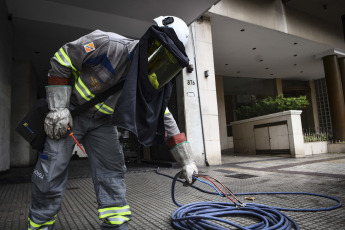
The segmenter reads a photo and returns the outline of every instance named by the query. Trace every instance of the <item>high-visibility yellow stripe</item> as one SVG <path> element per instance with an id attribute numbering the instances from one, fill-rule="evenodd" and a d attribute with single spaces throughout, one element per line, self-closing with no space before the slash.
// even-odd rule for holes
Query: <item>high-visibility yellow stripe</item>
<path id="1" fill-rule="evenodd" d="M 60 51 L 64 57 L 70 65 L 74 71 L 78 71 L 76 69 L 72 64 L 70 59 L 67 54 L 66 54 L 62 48 L 60 48 Z"/>
<path id="2" fill-rule="evenodd" d="M 99 216 L 100 219 L 103 219 L 109 217 L 115 217 L 114 215 L 116 215 L 116 217 L 122 216 L 127 215 L 131 215 L 131 211 L 125 211 L 127 212 L 113 213 L 107 213 Z"/>
<path id="3" fill-rule="evenodd" d="M 107 223 L 110 224 L 114 224 L 119 225 L 124 223 L 125 222 L 130 220 L 131 219 L 123 216 L 114 216 L 116 217 L 108 218 L 108 219 Z"/>
<path id="4" fill-rule="evenodd" d="M 85 85 L 82 81 L 80 77 L 78 77 L 78 82 L 76 82 L 75 85 L 76 90 L 77 90 L 82 97 L 87 101 L 88 101 L 95 97 L 95 95 L 90 92 L 90 91 Z M 111 114 L 115 111 L 112 108 L 106 105 L 105 105 L 102 101 L 101 106 L 97 105 L 94 106 L 101 112 L 107 114 Z M 104 110 L 102 107 L 109 110 L 109 111 Z M 79 84 L 83 89 L 82 91 L 81 87 L 80 89 Z M 87 96 L 83 91 L 83 90 L 86 92 Z"/>
<path id="5" fill-rule="evenodd" d="M 114 109 L 113 109 L 105 104 L 103 102 L 102 106 L 109 110 L 109 111 L 114 112 Z"/>
<path id="6" fill-rule="evenodd" d="M 101 108 L 99 105 L 95 105 L 95 106 L 99 111 L 104 113 L 107 114 L 113 114 L 110 112 L 106 111 L 102 109 Z"/>
<path id="7" fill-rule="evenodd" d="M 129 205 L 125 205 L 127 206 L 119 207 L 112 207 L 100 209 L 98 210 L 99 214 L 99 218 L 102 219 L 109 217 L 115 218 L 119 218 L 122 216 L 127 215 L 131 215 L 131 213 Z M 125 220 L 127 218 L 126 216 Z M 108 219 L 109 221 L 109 218 Z"/>
<path id="8" fill-rule="evenodd" d="M 79 87 L 77 83 L 75 83 L 75 87 L 79 93 L 85 100 L 89 101 L 90 100 L 82 91 Z"/>
<path id="9" fill-rule="evenodd" d="M 30 218 L 28 218 L 29 222 L 30 225 L 28 229 L 30 230 L 32 229 L 36 229 L 42 226 L 45 226 L 54 224 L 55 220 L 56 222 L 56 216 L 58 215 L 56 215 L 53 217 L 55 218 L 50 221 L 46 222 L 42 224 L 37 224 L 33 222 Z"/>
<path id="10" fill-rule="evenodd" d="M 77 81 L 79 77 L 75 71 L 72 71 L 73 74 L 75 78 L 75 83 Z"/>
<path id="11" fill-rule="evenodd" d="M 94 97 L 96 96 L 89 91 L 89 90 L 82 81 L 80 77 L 78 80 L 78 81 L 83 88 L 87 93 L 89 96 Z"/>
<path id="12" fill-rule="evenodd" d="M 55 55 L 58 60 L 59 61 L 61 65 L 66 66 L 66 64 L 64 62 L 58 54 L 56 51 Z"/>
<path id="13" fill-rule="evenodd" d="M 107 221 L 108 224 L 116 225 L 120 225 L 124 223 L 123 221 Z"/>
<path id="14" fill-rule="evenodd" d="M 112 207 L 100 209 L 99 208 L 98 212 L 102 212 L 106 211 L 115 210 L 128 209 L 129 207 L 129 205 L 125 205 L 127 206 L 119 207 Z"/>
<path id="15" fill-rule="evenodd" d="M 29 217 L 29 222 L 31 227 L 32 226 L 36 228 L 42 226 L 39 224 L 34 223 Z"/>

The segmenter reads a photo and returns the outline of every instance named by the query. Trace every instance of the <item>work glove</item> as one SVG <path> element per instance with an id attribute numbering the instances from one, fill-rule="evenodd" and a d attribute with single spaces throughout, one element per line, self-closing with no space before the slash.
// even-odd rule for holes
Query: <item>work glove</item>
<path id="1" fill-rule="evenodd" d="M 72 117 L 68 108 L 70 103 L 71 90 L 72 90 L 71 86 L 58 86 L 52 85 L 54 86 L 46 86 L 47 97 L 48 107 L 50 111 L 47 115 L 44 122 L 44 128 L 46 135 L 52 139 L 58 140 L 64 137 L 68 134 L 68 127 L 73 128 L 73 122 Z"/>
<path id="2" fill-rule="evenodd" d="M 179 177 L 180 179 L 184 179 L 186 180 L 184 184 L 182 185 L 187 186 L 188 186 L 192 185 L 195 181 L 194 177 L 193 179 L 193 174 L 198 174 L 198 169 L 195 163 L 193 162 L 191 163 L 186 165 L 182 167 L 182 171 Z"/>
<path id="3" fill-rule="evenodd" d="M 177 144 L 170 149 L 170 150 L 173 156 L 179 165 L 182 169 L 182 171 L 179 177 L 186 180 L 184 184 L 184 186 L 188 186 L 193 184 L 195 181 L 195 179 L 193 179 L 193 174 L 197 174 L 198 173 L 198 169 L 192 157 L 192 152 L 191 148 L 190 143 L 186 141 L 185 133 L 181 133 L 170 138 L 168 141 L 169 146 L 172 146 L 171 143 L 175 143 Z"/>

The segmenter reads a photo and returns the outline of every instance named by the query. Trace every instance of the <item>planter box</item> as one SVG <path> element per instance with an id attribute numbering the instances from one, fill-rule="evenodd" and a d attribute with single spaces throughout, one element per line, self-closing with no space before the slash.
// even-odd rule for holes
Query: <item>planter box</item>
<path id="1" fill-rule="evenodd" d="M 234 152 L 242 154 L 251 154 L 268 153 L 272 154 L 281 153 L 288 153 L 292 157 L 305 157 L 305 149 L 300 115 L 303 111 L 295 110 L 289 110 L 291 111 L 286 111 L 248 119 L 237 121 L 231 123 L 233 134 Z"/>
<path id="2" fill-rule="evenodd" d="M 318 142 L 307 142 L 304 144 L 305 150 L 305 155 L 312 155 L 326 153 L 328 152 L 328 142 L 326 141 L 322 141 Z"/>
<path id="3" fill-rule="evenodd" d="M 328 153 L 345 153 L 345 144 L 343 143 L 337 144 L 333 144 L 329 143 L 328 146 Z"/>

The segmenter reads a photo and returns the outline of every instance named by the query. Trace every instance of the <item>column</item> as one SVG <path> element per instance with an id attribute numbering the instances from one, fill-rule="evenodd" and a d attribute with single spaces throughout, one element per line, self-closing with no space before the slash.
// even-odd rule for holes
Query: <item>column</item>
<path id="1" fill-rule="evenodd" d="M 329 101 L 330 110 L 332 122 L 333 132 L 333 139 L 337 141 L 345 141 L 345 109 L 343 91 L 338 61 L 336 55 L 331 55 L 323 57 L 323 61 L 326 81 Z"/>
<path id="2" fill-rule="evenodd" d="M 191 143 L 192 148 L 195 159 L 198 165 L 204 165 L 208 163 L 210 165 L 219 165 L 221 162 L 221 151 L 219 129 L 219 124 L 217 100 L 216 85 L 214 66 L 212 38 L 211 25 L 209 18 L 203 17 L 190 25 L 190 40 L 186 47 L 186 51 L 190 60 L 190 64 L 194 65 L 194 71 L 189 72 L 185 69 L 183 72 L 183 86 L 184 100 L 185 122 L 185 126 L 187 138 Z"/>
<path id="3" fill-rule="evenodd" d="M 210 19 L 206 17 L 202 17 L 194 23 L 196 60 L 197 75 L 199 87 L 201 105 L 202 123 L 204 135 L 205 151 L 209 165 L 217 165 L 221 164 L 221 150 L 219 130 L 219 125 L 218 108 L 216 86 L 213 52 L 211 24 Z"/>
<path id="4" fill-rule="evenodd" d="M 345 57 L 340 58 L 338 59 L 339 67 L 341 78 L 343 91 L 344 99 L 345 101 L 345 91 L 344 93 L 345 87 Z"/>
<path id="5" fill-rule="evenodd" d="M 218 105 L 219 125 L 219 131 L 221 147 L 222 150 L 228 149 L 228 145 L 227 128 L 226 118 L 225 103 L 223 80 L 223 76 L 216 76 L 216 80 L 217 98 Z"/>
<path id="6" fill-rule="evenodd" d="M 0 34 L 0 43 L 2 44 L 2 48 L 0 54 L 0 131 L 0 172 L 6 171 L 10 169 L 10 133 L 11 111 L 11 78 L 12 52 L 13 35 L 12 26 L 7 18 L 8 13 L 5 1 L 0 1 L 0 27 L 2 30 Z"/>
<path id="7" fill-rule="evenodd" d="M 32 165 L 36 162 L 37 158 L 37 151 L 32 150 L 28 142 L 18 134 L 15 130 L 20 121 L 23 119 L 33 105 L 33 104 L 37 99 L 37 81 L 33 70 L 30 61 L 20 61 L 14 60 L 13 65 L 12 73 L 12 77 L 11 108 L 11 153 L 11 167 L 26 167 Z"/>
<path id="8" fill-rule="evenodd" d="M 274 81 L 274 88 L 275 86 L 274 90 L 275 96 L 277 96 L 284 93 L 283 92 L 282 82 L 281 78 L 275 78 Z"/>
<path id="9" fill-rule="evenodd" d="M 312 110 L 312 114 L 314 125 L 315 132 L 318 133 L 320 132 L 319 116 L 318 115 L 317 102 L 315 90 L 314 80 L 310 80 L 309 82 L 310 92 L 310 99 L 309 103 L 311 104 Z"/>

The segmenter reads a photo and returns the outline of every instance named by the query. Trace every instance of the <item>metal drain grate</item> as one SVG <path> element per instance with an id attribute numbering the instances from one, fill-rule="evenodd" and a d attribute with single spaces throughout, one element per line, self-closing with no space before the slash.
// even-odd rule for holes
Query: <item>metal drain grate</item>
<path id="1" fill-rule="evenodd" d="M 248 174 L 235 174 L 231 175 L 225 175 L 225 177 L 229 177 L 239 179 L 246 179 L 254 177 L 258 177 L 257 176 Z"/>

